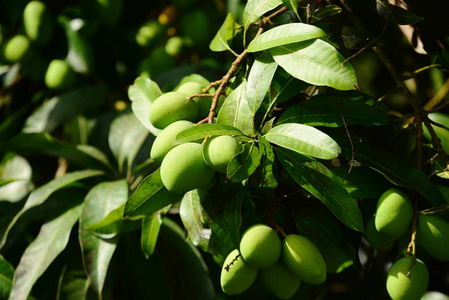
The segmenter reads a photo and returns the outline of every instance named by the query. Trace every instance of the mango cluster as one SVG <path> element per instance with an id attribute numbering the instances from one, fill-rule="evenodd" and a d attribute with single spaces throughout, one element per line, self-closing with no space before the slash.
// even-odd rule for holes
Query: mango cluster
<path id="1" fill-rule="evenodd" d="M 242 148 L 238 141 L 230 136 L 212 136 L 203 144 L 191 142 L 178 145 L 173 145 L 177 135 L 183 131 L 194 126 L 194 121 L 207 117 L 210 107 L 210 98 L 196 97 L 189 97 L 198 94 L 202 94 L 203 86 L 196 82 L 186 82 L 174 91 L 164 93 L 153 102 L 150 109 L 149 120 L 155 127 L 162 130 L 156 138 L 151 148 L 150 157 L 161 165 L 161 179 L 165 187 L 171 192 L 182 194 L 194 189 L 208 189 L 216 183 L 215 172 L 226 173 L 227 167 L 234 156 L 241 152 Z"/>
<path id="2" fill-rule="evenodd" d="M 274 296 L 281 299 L 290 299 L 297 291 L 302 281 L 312 284 L 321 284 L 326 280 L 327 274 L 326 264 L 319 250 L 310 240 L 303 236 L 295 234 L 287 235 L 282 242 L 275 230 L 263 224 L 256 224 L 247 229 L 241 239 L 239 248 L 232 251 L 227 257 L 222 268 L 220 281 L 223 291 L 229 295 L 237 295 L 248 289 L 258 277 Z"/>

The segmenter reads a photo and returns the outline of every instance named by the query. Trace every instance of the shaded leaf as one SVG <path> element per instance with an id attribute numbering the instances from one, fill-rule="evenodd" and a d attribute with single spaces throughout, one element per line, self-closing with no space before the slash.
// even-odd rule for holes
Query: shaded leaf
<path id="1" fill-rule="evenodd" d="M 72 228 L 79 218 L 81 211 L 81 204 L 70 209 L 56 218 L 44 224 L 35 240 L 29 245 L 23 254 L 15 272 L 10 299 L 26 299 L 30 292 L 32 287 L 37 280 L 44 272 L 53 261 L 65 248 L 68 242 Z"/>
<path id="2" fill-rule="evenodd" d="M 257 176 L 258 187 L 264 189 L 269 188 L 274 189 L 277 187 L 278 183 L 274 174 L 276 166 L 276 162 L 274 152 L 272 147 L 268 141 L 264 137 L 259 135 L 258 138 L 260 154 L 261 159 L 260 166 Z"/>
<path id="3" fill-rule="evenodd" d="M 126 203 L 124 214 L 124 218 L 135 219 L 140 219 L 146 217 L 163 208 L 178 201 L 182 198 L 182 195 L 171 193 L 166 189 L 161 180 L 160 175 L 160 169 L 157 170 L 142 180 L 132 195 L 131 195 Z"/>
<path id="4" fill-rule="evenodd" d="M 246 5 L 243 12 L 243 23 L 245 30 L 253 23 L 257 21 L 262 15 L 271 10 L 282 4 L 282 0 L 250 0 Z"/>
<path id="5" fill-rule="evenodd" d="M 160 210 L 142 219 L 141 245 L 142 252 L 147 259 L 151 257 L 155 250 L 157 241 L 162 223 L 162 219 Z"/>
<path id="6" fill-rule="evenodd" d="M 293 77 L 284 70 L 282 68 L 278 68 L 272 82 L 272 86 L 270 90 L 270 101 L 273 102 L 282 103 L 290 99 L 294 96 L 298 94 L 310 85 L 303 81 L 297 79 Z"/>
<path id="7" fill-rule="evenodd" d="M 312 22 L 317 22 L 327 17 L 336 15 L 342 12 L 342 8 L 336 5 L 328 5 L 315 10 L 312 14 Z"/>
<path id="8" fill-rule="evenodd" d="M 260 163 L 260 155 L 259 150 L 254 143 L 248 143 L 243 145 L 243 149 L 241 153 L 237 154 L 231 161 L 228 166 L 227 171 L 227 178 L 234 182 L 240 182 L 246 179 L 253 174 L 258 167 Z"/>
<path id="9" fill-rule="evenodd" d="M 226 18 L 224 22 L 211 42 L 209 46 L 210 50 L 218 52 L 225 51 L 227 50 L 232 51 L 230 45 L 232 42 L 235 32 L 236 28 L 236 24 L 234 19 L 231 13 L 228 13 Z"/>
<path id="10" fill-rule="evenodd" d="M 87 299 L 87 292 L 90 284 L 88 279 L 85 274 L 84 270 L 70 270 L 64 269 L 61 280 L 61 284 L 58 293 L 58 300 L 68 300 L 83 299 Z"/>
<path id="11" fill-rule="evenodd" d="M 123 203 L 122 205 L 108 213 L 109 214 L 100 221 L 86 226 L 85 229 L 92 232 L 96 235 L 100 236 L 113 236 L 118 234 L 132 231 L 140 227 L 139 222 L 123 219 L 124 210 L 127 203 Z"/>
<path id="12" fill-rule="evenodd" d="M 283 3 L 288 9 L 293 11 L 299 20 L 300 20 L 300 18 L 298 12 L 298 0 L 282 0 Z"/>
<path id="13" fill-rule="evenodd" d="M 363 219 L 361 213 L 355 201 L 339 182 L 328 168 L 319 162 L 311 158 L 286 149 L 278 148 L 276 152 L 283 166 L 296 182 L 326 205 L 329 210 L 343 223 L 350 228 L 360 232 L 364 232 Z"/>
<path id="14" fill-rule="evenodd" d="M 174 145 L 180 144 L 184 143 L 198 140 L 203 139 L 208 136 L 221 135 L 226 135 L 237 136 L 244 135 L 240 130 L 232 126 L 223 124 L 213 123 L 203 123 L 205 124 L 200 124 L 193 127 L 187 129 L 178 134 L 174 142 Z"/>
<path id="15" fill-rule="evenodd" d="M 14 269 L 10 263 L 8 262 L 0 255 L 0 299 L 7 299 L 11 291 L 14 273 Z"/>
<path id="16" fill-rule="evenodd" d="M 328 159 L 336 158 L 341 151 L 339 146 L 330 136 L 315 128 L 307 125 L 290 123 L 285 123 L 274 127 L 264 136 L 268 141 L 284 148 L 292 150 L 301 154 L 312 156 L 317 158 Z"/>
<path id="17" fill-rule="evenodd" d="M 284 69 L 295 78 L 302 80 L 311 84 L 329 86 L 339 90 L 352 90 L 357 88 L 357 80 L 355 72 L 352 66 L 348 63 L 343 64 L 344 58 L 335 48 L 326 42 L 319 39 L 308 41 L 275 47 L 270 50 L 275 61 Z"/>
<path id="18" fill-rule="evenodd" d="M 270 86 L 278 65 L 274 61 L 271 56 L 267 51 L 258 56 L 255 60 L 251 67 L 248 77 L 247 92 L 248 104 L 254 115 L 255 115 L 258 109 L 261 105 Z"/>
<path id="19" fill-rule="evenodd" d="M 288 44 L 296 43 L 308 40 L 320 38 L 326 36 L 326 33 L 320 28 L 312 25 L 301 23 L 291 23 L 277 26 L 263 33 L 254 39 L 248 46 L 247 51 L 250 52 L 255 52 L 264 50 Z"/>

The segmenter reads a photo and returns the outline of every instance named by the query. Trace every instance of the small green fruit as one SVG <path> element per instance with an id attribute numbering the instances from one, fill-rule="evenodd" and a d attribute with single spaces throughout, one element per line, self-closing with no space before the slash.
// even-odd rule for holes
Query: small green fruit
<path id="1" fill-rule="evenodd" d="M 272 265 L 280 258 L 281 252 L 281 241 L 278 235 L 271 227 L 261 224 L 256 224 L 247 229 L 243 235 L 240 244 L 240 252 L 244 259 L 250 264 L 258 268 L 266 268 Z"/>
<path id="2" fill-rule="evenodd" d="M 25 60 L 29 56 L 31 52 L 31 47 L 29 39 L 23 35 L 17 35 L 13 37 L 8 41 L 7 41 L 4 47 L 4 57 L 7 61 L 12 63 L 21 62 Z"/>
<path id="3" fill-rule="evenodd" d="M 375 228 L 381 233 L 397 238 L 406 233 L 411 223 L 414 211 L 412 203 L 406 194 L 402 191 L 396 188 L 391 188 L 384 192 L 379 199 L 377 206 L 375 220 Z"/>
<path id="4" fill-rule="evenodd" d="M 419 245 L 427 252 L 436 259 L 440 261 L 449 261 L 449 222 L 437 216 L 428 215 L 424 215 L 420 214 L 418 218 L 417 234 L 416 236 L 418 245 Z"/>
<path id="5" fill-rule="evenodd" d="M 150 20 L 142 25 L 139 29 L 136 35 L 136 41 L 140 46 L 144 47 L 148 47 L 153 45 L 163 38 L 164 32 L 164 26 L 161 24 L 156 20 Z"/>
<path id="6" fill-rule="evenodd" d="M 184 143 L 170 150 L 164 158 L 161 165 L 160 172 L 162 181 L 167 190 L 176 193 L 183 194 L 191 190 L 199 188 L 205 188 L 213 179 L 215 173 L 204 161 L 202 157 L 202 145 L 195 143 Z"/>
<path id="7" fill-rule="evenodd" d="M 283 299 L 289 299 L 295 294 L 299 287 L 301 281 L 299 277 L 288 269 L 282 262 L 281 259 L 274 264 L 267 268 L 260 270 L 260 277 L 265 286 L 278 298 Z"/>
<path id="8" fill-rule="evenodd" d="M 215 136 L 208 139 L 204 145 L 203 150 L 203 155 L 204 159 L 209 166 L 216 171 L 222 173 L 226 173 L 227 168 L 233 157 L 242 151 L 242 147 L 233 137 L 229 136 Z"/>
<path id="9" fill-rule="evenodd" d="M 365 238 L 371 246 L 376 248 L 385 246 L 394 241 L 396 239 L 392 237 L 385 234 L 383 234 L 378 231 L 377 230 L 375 226 L 375 220 L 374 216 L 370 216 L 372 217 L 369 217 L 366 223 L 365 232 Z"/>
<path id="10" fill-rule="evenodd" d="M 175 139 L 177 134 L 185 130 L 194 126 L 193 122 L 182 120 L 181 121 L 177 121 L 171 124 L 161 131 L 154 141 L 150 153 L 150 157 L 157 162 L 161 163 L 166 154 L 169 152 Z"/>
<path id="11" fill-rule="evenodd" d="M 258 269 L 252 266 L 245 261 L 239 253 L 239 252 L 236 248 L 228 255 L 222 267 L 220 281 L 223 292 L 229 295 L 236 295 L 241 293 L 248 289 L 254 282 L 256 278 L 258 273 Z"/>
<path id="12" fill-rule="evenodd" d="M 212 98 L 210 97 L 194 97 L 193 99 L 197 104 L 198 102 L 198 119 L 200 120 L 206 118 L 209 114 L 212 103 Z M 189 96 L 191 95 L 198 94 L 202 94 L 205 87 L 206 86 L 204 86 L 197 82 L 186 82 L 179 87 L 177 91 L 185 94 Z"/>
<path id="13" fill-rule="evenodd" d="M 165 128 L 172 123 L 176 121 L 182 120 L 195 121 L 198 113 L 198 106 L 194 101 L 190 99 L 184 94 L 177 92 L 169 92 L 162 95 L 155 100 L 150 109 L 149 118 L 154 127 L 161 129 Z"/>
<path id="14" fill-rule="evenodd" d="M 400 259 L 393 264 L 387 274 L 386 286 L 388 293 L 392 300 L 412 300 L 414 299 L 419 300 L 425 292 L 427 288 L 429 279 L 429 275 L 426 265 L 420 260 L 418 258 L 413 266 L 411 257 L 405 257 Z M 410 276 L 406 275 L 410 272 Z"/>
<path id="15" fill-rule="evenodd" d="M 285 266 L 298 276 L 304 281 L 311 284 L 321 284 L 326 280 L 327 272 L 325 261 L 317 247 L 308 239 L 306 237 L 294 234 L 290 234 L 284 239 L 282 247 L 282 256 Z"/>
<path id="16" fill-rule="evenodd" d="M 53 26 L 54 26 L 52 17 L 49 13 L 44 3 L 40 1 L 30 1 L 26 6 L 23 13 L 23 17 L 24 27 L 26 34 L 31 41 L 35 42 L 39 45 L 45 45 L 50 39 L 53 33 Z"/>
<path id="17" fill-rule="evenodd" d="M 48 88 L 56 90 L 63 90 L 68 88 L 74 85 L 76 81 L 76 74 L 66 60 L 54 59 L 50 63 L 46 72 L 45 77 L 45 82 Z"/>
<path id="18" fill-rule="evenodd" d="M 167 41 L 164 48 L 167 53 L 172 56 L 175 56 L 181 53 L 184 47 L 184 42 L 182 38 L 178 36 L 171 36 Z"/>

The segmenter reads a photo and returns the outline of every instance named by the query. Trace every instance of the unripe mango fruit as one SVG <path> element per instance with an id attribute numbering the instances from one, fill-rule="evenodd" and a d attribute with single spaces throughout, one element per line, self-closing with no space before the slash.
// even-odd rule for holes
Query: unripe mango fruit
<path id="1" fill-rule="evenodd" d="M 220 281 L 223 292 L 229 295 L 236 295 L 241 293 L 248 289 L 252 285 L 256 278 L 258 273 L 258 269 L 247 263 L 242 257 L 237 248 L 228 255 L 222 267 Z"/>
<path id="2" fill-rule="evenodd" d="M 53 33 L 53 26 L 54 26 L 52 17 L 49 13 L 44 3 L 40 1 L 30 1 L 26 6 L 23 13 L 23 17 L 24 27 L 26 34 L 30 40 L 40 45 L 45 45 L 50 39 Z"/>
<path id="3" fill-rule="evenodd" d="M 283 263 L 282 260 L 278 260 L 276 263 L 269 267 L 264 269 L 261 269 L 259 275 L 262 281 L 269 291 L 273 293 L 277 298 L 284 299 L 289 299 L 295 294 L 299 287 L 301 281 L 299 277 L 288 269 Z"/>
<path id="4" fill-rule="evenodd" d="M 210 97 L 194 97 L 193 99 L 198 105 L 198 119 L 200 120 L 206 118 L 209 114 L 212 103 L 212 98 Z M 181 85 L 177 90 L 177 91 L 185 94 L 189 96 L 196 94 L 202 94 L 205 87 L 199 83 L 195 82 L 191 81 L 193 82 L 187 82 Z"/>
<path id="5" fill-rule="evenodd" d="M 154 141 L 151 149 L 150 156 L 154 161 L 161 163 L 166 154 L 169 152 L 175 139 L 177 134 L 185 130 L 194 126 L 192 122 L 184 120 L 180 120 L 182 121 L 177 121 L 171 124 L 161 131 Z"/>
<path id="6" fill-rule="evenodd" d="M 243 235 L 240 244 L 240 253 L 247 262 L 257 268 L 266 268 L 272 265 L 280 258 L 281 252 L 281 241 L 277 233 L 271 227 L 261 224 L 257 224 L 248 228 Z"/>
<path id="7" fill-rule="evenodd" d="M 213 169 L 218 172 L 222 173 L 226 173 L 227 168 L 233 157 L 242 151 L 242 147 L 237 141 L 237 140 L 230 136 L 213 136 L 206 141 L 203 148 L 203 156 L 206 163 Z"/>
<path id="8" fill-rule="evenodd" d="M 190 99 L 184 94 L 177 92 L 169 92 L 162 95 L 155 100 L 150 109 L 149 119 L 153 126 L 159 129 L 163 129 L 172 123 L 176 121 L 182 120 L 195 121 L 198 113 L 198 106 L 194 101 Z"/>
<path id="9" fill-rule="evenodd" d="M 420 259 L 416 259 L 416 263 L 412 265 L 412 257 L 405 257 L 400 259 L 393 264 L 387 274 L 386 286 L 388 293 L 392 300 L 412 300 L 414 299 L 419 300 L 425 292 L 427 288 L 429 279 L 429 274 L 426 266 Z M 410 276 L 406 276 L 408 272 L 410 272 Z"/>
<path id="10" fill-rule="evenodd" d="M 195 143 L 184 143 L 170 150 L 163 159 L 160 170 L 162 182 L 169 192 L 170 191 L 176 193 L 183 194 L 191 190 L 199 188 L 206 188 L 215 175 L 215 171 L 210 168 L 204 161 L 202 157 L 202 145 Z"/>
<path id="11" fill-rule="evenodd" d="M 412 220 L 414 209 L 410 200 L 404 192 L 396 188 L 391 188 L 384 192 L 381 196 L 377 204 L 375 220 L 375 228 L 381 233 L 397 238 L 403 235 L 408 230 Z"/>
<path id="12" fill-rule="evenodd" d="M 374 216 L 370 216 L 367 221 L 366 223 L 365 230 L 365 238 L 367 241 L 371 246 L 376 248 L 385 246 L 395 240 L 396 239 L 392 237 L 382 233 L 378 232 L 375 226 L 375 220 Z"/>
<path id="13" fill-rule="evenodd" d="M 282 258 L 286 267 L 301 278 L 305 282 L 312 284 L 321 284 L 326 280 L 327 272 L 326 264 L 322 255 L 318 249 L 310 240 L 303 236 L 294 234 L 290 234 L 285 237 L 282 246 Z"/>
<path id="14" fill-rule="evenodd" d="M 55 59 L 50 62 L 45 75 L 45 82 L 48 88 L 56 90 L 61 90 L 66 89 L 74 85 L 76 81 L 76 73 L 68 63 L 66 60 Z"/>
<path id="15" fill-rule="evenodd" d="M 31 52 L 31 47 L 29 39 L 23 35 L 16 35 L 5 43 L 3 56 L 7 61 L 12 63 L 21 62 L 29 56 Z"/>
<path id="16" fill-rule="evenodd" d="M 420 214 L 418 218 L 417 232 L 416 237 L 418 245 L 420 246 L 427 252 L 436 259 L 440 261 L 449 261 L 449 222 L 437 216 L 428 215 L 424 215 Z"/>

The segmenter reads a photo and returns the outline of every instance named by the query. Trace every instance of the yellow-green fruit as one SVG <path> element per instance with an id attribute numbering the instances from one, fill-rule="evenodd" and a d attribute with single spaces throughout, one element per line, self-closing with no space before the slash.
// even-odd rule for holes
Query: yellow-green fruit
<path id="1" fill-rule="evenodd" d="M 269 291 L 271 291 L 277 298 L 284 299 L 289 299 L 295 294 L 299 287 L 301 281 L 299 277 L 288 269 L 280 259 L 279 261 L 267 268 L 260 270 L 260 277 L 262 281 Z"/>
<path id="2" fill-rule="evenodd" d="M 209 114 L 212 103 L 212 98 L 210 97 L 194 97 L 193 100 L 198 103 L 198 119 L 202 119 L 206 118 Z M 191 95 L 198 94 L 202 94 L 205 87 L 206 86 L 204 86 L 197 82 L 186 82 L 179 87 L 177 91 L 185 94 L 189 96 Z"/>
<path id="3" fill-rule="evenodd" d="M 391 188 L 384 192 L 381 196 L 377 204 L 375 220 L 375 228 L 381 233 L 397 238 L 403 235 L 408 230 L 412 220 L 414 208 L 411 202 L 407 195 L 402 191 L 396 188 Z"/>
<path id="4" fill-rule="evenodd" d="M 23 35 L 16 35 L 6 42 L 4 49 L 4 58 L 9 62 L 13 63 L 22 61 L 28 57 L 31 52 L 31 47 L 29 39 Z"/>
<path id="5" fill-rule="evenodd" d="M 184 143 L 170 150 L 164 158 L 161 165 L 160 172 L 162 181 L 167 190 L 176 193 L 183 194 L 191 190 L 199 188 L 205 188 L 213 179 L 215 172 L 204 161 L 202 157 L 202 145 L 195 143 Z"/>
<path id="6" fill-rule="evenodd" d="M 248 289 L 252 285 L 256 278 L 258 273 L 258 269 L 252 266 L 245 261 L 239 253 L 238 249 L 235 249 L 228 255 L 222 267 L 220 281 L 223 292 L 229 295 L 236 295 L 241 293 Z"/>
<path id="7" fill-rule="evenodd" d="M 182 120 L 195 121 L 198 113 L 198 108 L 197 104 L 193 100 L 189 99 L 186 95 L 178 92 L 169 92 L 162 95 L 155 100 L 150 109 L 149 118 L 154 127 L 161 129 L 165 128 L 172 123 L 176 121 Z"/>
<path id="8" fill-rule="evenodd" d="M 160 24 L 157 20 L 150 20 L 141 26 L 138 31 L 136 35 L 136 40 L 139 45 L 143 47 L 145 47 L 153 45 L 157 42 L 163 37 L 164 33 L 164 26 Z"/>
<path id="9" fill-rule="evenodd" d="M 182 52 L 184 45 L 183 39 L 181 37 L 177 36 L 171 36 L 167 41 L 164 48 L 165 50 L 169 55 L 174 56 L 179 54 Z"/>
<path id="10" fill-rule="evenodd" d="M 50 62 L 45 75 L 45 82 L 48 88 L 57 90 L 61 90 L 66 89 L 74 85 L 76 81 L 76 74 L 66 60 L 55 59 Z"/>
<path id="11" fill-rule="evenodd" d="M 375 221 L 374 216 L 370 216 L 372 217 L 369 217 L 366 223 L 365 232 L 365 238 L 371 246 L 376 248 L 385 246 L 395 240 L 396 239 L 392 237 L 382 233 L 378 232 L 375 226 Z"/>
<path id="12" fill-rule="evenodd" d="M 44 3 L 40 1 L 31 1 L 26 6 L 23 13 L 23 17 L 24 27 L 26 34 L 31 41 L 35 42 L 40 45 L 45 45 L 50 39 L 53 33 L 53 26 L 54 26 L 52 17 L 49 13 Z"/>
<path id="13" fill-rule="evenodd" d="M 442 127 L 438 126 L 431 124 L 433 125 L 431 125 L 440 141 L 442 147 L 444 151 L 448 154 L 449 154 L 449 130 L 446 129 Z M 428 115 L 429 119 L 438 124 L 440 124 L 446 127 L 447 128 L 449 128 L 449 115 L 444 113 L 439 112 L 435 112 Z M 431 136 L 426 126 L 423 123 L 423 137 L 427 139 L 428 141 L 432 141 Z"/>
<path id="14" fill-rule="evenodd" d="M 227 168 L 233 157 L 242 151 L 242 147 L 237 141 L 237 140 L 230 136 L 215 136 L 208 139 L 204 145 L 203 151 L 203 155 L 204 159 L 209 166 L 216 171 L 222 173 L 226 173 Z"/>
<path id="15" fill-rule="evenodd" d="M 288 268 L 305 282 L 312 284 L 321 284 L 326 280 L 327 272 L 325 261 L 317 247 L 308 239 L 306 237 L 294 234 L 291 234 L 284 238 L 282 246 L 282 258 L 285 265 Z"/>
<path id="16" fill-rule="evenodd" d="M 427 252 L 436 259 L 440 261 L 449 261 L 449 222 L 437 216 L 427 215 L 422 215 L 420 214 L 418 219 L 417 234 L 416 236 L 418 245 L 420 246 Z"/>
<path id="17" fill-rule="evenodd" d="M 412 300 L 414 299 L 419 300 L 426 291 L 429 279 L 429 274 L 426 266 L 421 260 L 417 259 L 414 265 L 411 257 L 405 257 L 400 259 L 393 264 L 387 274 L 386 286 L 388 293 L 392 300 Z M 410 276 L 406 276 L 408 272 L 410 272 Z"/>
<path id="18" fill-rule="evenodd" d="M 243 235 L 240 244 L 240 252 L 244 259 L 250 264 L 258 268 L 266 268 L 272 265 L 280 258 L 281 252 L 281 241 L 277 233 L 271 227 L 261 224 L 257 224 L 248 228 Z"/>
<path id="19" fill-rule="evenodd" d="M 150 157 L 157 162 L 161 163 L 166 154 L 169 152 L 175 139 L 177 134 L 185 130 L 194 126 L 193 122 L 182 120 L 181 121 L 177 121 L 171 124 L 161 131 L 154 141 L 150 153 Z"/>

